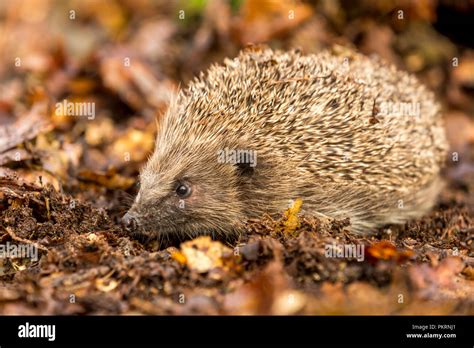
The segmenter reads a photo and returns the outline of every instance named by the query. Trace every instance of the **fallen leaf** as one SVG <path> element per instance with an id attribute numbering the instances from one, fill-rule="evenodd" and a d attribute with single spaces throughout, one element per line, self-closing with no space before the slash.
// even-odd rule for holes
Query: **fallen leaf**
<path id="1" fill-rule="evenodd" d="M 27 160 L 32 159 L 32 157 L 31 153 L 26 150 L 22 148 L 17 148 L 9 150 L 8 150 L 2 153 L 0 153 L 0 166 L 3 166 L 10 163 L 23 161 Z"/>
<path id="2" fill-rule="evenodd" d="M 34 139 L 39 134 L 47 132 L 53 127 L 48 121 L 46 115 L 46 105 L 43 101 L 38 103 L 34 104 L 30 111 L 21 117 L 13 124 L 0 127 L 0 153 L 10 149 L 26 141 Z"/>
<path id="3" fill-rule="evenodd" d="M 114 139 L 116 135 L 114 122 L 110 118 L 104 117 L 99 119 L 95 122 L 87 126 L 85 132 L 85 139 L 88 144 L 92 146 L 97 146 L 106 143 L 108 143 Z"/>
<path id="4" fill-rule="evenodd" d="M 413 286 L 421 297 L 433 300 L 448 299 L 470 299 L 474 298 L 474 282 L 459 276 L 464 267 L 464 262 L 458 257 L 448 257 L 441 261 L 439 265 L 434 267 L 428 264 L 414 265 L 408 270 L 409 276 Z"/>
<path id="5" fill-rule="evenodd" d="M 125 190 L 135 183 L 135 179 L 133 178 L 123 176 L 117 173 L 113 169 L 106 172 L 97 172 L 89 170 L 81 170 L 78 175 L 78 178 L 86 181 L 90 181 L 112 189 L 123 189 Z"/>
<path id="6" fill-rule="evenodd" d="M 178 250 L 174 250 L 170 252 L 170 257 L 174 259 L 179 262 L 179 263 L 184 265 L 187 264 L 187 259 L 185 255 L 181 252 Z"/>
<path id="7" fill-rule="evenodd" d="M 227 313 L 233 315 L 266 315 L 277 314 L 272 311 L 278 311 L 279 314 L 288 313 L 294 314 L 304 306 L 305 298 L 298 291 L 291 289 L 289 278 L 280 261 L 274 261 L 269 264 L 253 278 L 249 283 L 245 283 L 234 291 L 226 295 L 224 299 L 224 307 Z"/>
<path id="8" fill-rule="evenodd" d="M 240 44 L 257 43 L 267 42 L 273 38 L 284 34 L 290 31 L 311 17 L 313 13 L 312 8 L 308 5 L 298 1 L 290 3 L 278 0 L 245 0 L 241 6 L 239 17 L 233 22 L 233 28 L 236 37 Z"/>
<path id="9" fill-rule="evenodd" d="M 275 232 L 280 233 L 287 235 L 293 235 L 300 225 L 300 221 L 298 215 L 301 209 L 302 204 L 302 200 L 298 197 L 292 204 L 283 214 L 283 218 L 277 223 L 281 223 L 281 227 L 276 225 Z"/>
<path id="10" fill-rule="evenodd" d="M 115 289 L 120 283 L 113 279 L 104 279 L 100 278 L 95 280 L 95 285 L 98 290 L 104 292 L 109 292 Z"/>
<path id="11" fill-rule="evenodd" d="M 154 134 L 150 128 L 145 131 L 132 128 L 130 128 L 110 145 L 107 150 L 116 162 L 124 164 L 129 161 L 143 162 L 152 151 L 154 146 Z"/>
<path id="12" fill-rule="evenodd" d="M 405 261 L 414 256 L 414 252 L 410 250 L 402 250 L 396 247 L 394 244 L 387 240 L 383 240 L 373 244 L 366 248 L 366 256 L 371 260 L 375 260 L 394 261 L 398 263 L 401 263 Z"/>
<path id="13" fill-rule="evenodd" d="M 232 250 L 221 243 L 217 241 L 213 241 L 209 236 L 202 236 L 190 241 L 185 242 L 181 244 L 181 252 L 184 256 L 186 260 L 186 265 L 191 269 L 199 273 L 205 273 L 217 268 L 224 268 L 226 264 L 225 259 L 230 255 L 232 255 Z"/>

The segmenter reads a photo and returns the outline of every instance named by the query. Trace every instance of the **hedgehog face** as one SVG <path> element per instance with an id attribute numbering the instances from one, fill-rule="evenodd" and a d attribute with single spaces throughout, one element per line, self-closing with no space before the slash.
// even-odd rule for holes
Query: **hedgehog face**
<path id="1" fill-rule="evenodd" d="M 207 146 L 205 152 L 198 146 L 185 148 L 177 152 L 175 146 L 172 157 L 165 147 L 155 152 L 142 171 L 140 177 L 140 189 L 134 203 L 128 213 L 122 219 L 124 223 L 132 233 L 159 239 L 190 237 L 203 234 L 230 234 L 238 225 L 241 211 L 236 186 L 236 168 L 225 163 L 219 163 L 216 153 Z"/>

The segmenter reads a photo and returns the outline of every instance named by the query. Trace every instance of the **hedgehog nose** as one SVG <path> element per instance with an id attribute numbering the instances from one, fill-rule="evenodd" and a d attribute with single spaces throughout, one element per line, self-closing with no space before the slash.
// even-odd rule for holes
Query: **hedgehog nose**
<path id="1" fill-rule="evenodd" d="M 130 231 L 136 230 L 138 225 L 137 220 L 135 216 L 129 212 L 127 212 L 121 219 L 121 221 L 123 225 L 127 230 L 132 230 Z"/>

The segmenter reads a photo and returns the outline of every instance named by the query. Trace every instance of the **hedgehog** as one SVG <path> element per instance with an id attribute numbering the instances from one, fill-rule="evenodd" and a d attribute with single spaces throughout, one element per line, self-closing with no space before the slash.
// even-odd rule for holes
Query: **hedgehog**
<path id="1" fill-rule="evenodd" d="M 286 51 L 273 50 L 267 47 L 244 48 L 235 59 L 225 59 L 223 64 L 213 65 L 176 94 L 158 125 L 155 150 L 139 175 L 140 188 L 132 206 L 122 219 L 128 230 L 143 236 L 164 238 L 174 236 L 189 238 L 199 235 L 226 236 L 240 234 L 247 220 L 284 211 L 293 200 L 300 198 L 303 202 L 301 214 L 332 219 L 349 219 L 351 232 L 368 235 L 374 233 L 382 226 L 402 223 L 425 214 L 434 204 L 443 184 L 440 172 L 446 157 L 447 145 L 440 108 L 433 94 L 413 76 L 376 57 L 368 57 L 352 49 L 335 47 L 318 53 L 305 55 L 298 50 Z"/>

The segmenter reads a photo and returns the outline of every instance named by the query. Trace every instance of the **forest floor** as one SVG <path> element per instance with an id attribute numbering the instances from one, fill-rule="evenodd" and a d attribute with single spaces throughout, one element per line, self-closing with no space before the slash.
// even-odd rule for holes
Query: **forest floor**
<path id="1" fill-rule="evenodd" d="M 446 33 L 437 2 L 405 2 L 404 7 L 388 0 L 383 6 L 360 1 L 350 8 L 322 1 L 312 5 L 265 1 L 210 1 L 206 7 L 197 1 L 188 1 L 184 8 L 187 18 L 180 20 L 180 2 L 97 1 L 93 2 L 14 2 L 0 6 L 0 77 L 0 246 L 27 246 L 38 257 L 0 258 L 0 314 L 438 314 L 474 314 L 474 51 L 456 30 Z M 235 241 L 222 241 L 201 237 L 167 246 L 133 239 L 119 223 L 135 192 L 138 171 L 154 147 L 155 119 L 164 113 L 170 95 L 211 63 L 234 56 L 249 41 L 264 42 L 283 49 L 299 47 L 307 54 L 335 44 L 352 46 L 367 54 L 374 53 L 417 76 L 435 92 L 442 105 L 451 148 L 443 176 L 447 183 L 432 213 L 401 226 L 386 226 L 367 238 L 348 233 L 349 220 L 335 221 L 300 216 L 296 206 L 277 216 L 263 216 L 246 224 L 246 231 Z M 71 117 L 57 112 L 57 102 L 94 102 L 95 113 L 89 117 Z M 445 7 L 444 11 L 458 16 L 460 23 L 468 8 Z M 343 246 L 353 247 L 353 258 L 338 253 Z M 25 14 L 25 7 L 38 15 L 32 19 Z M 293 8 L 297 16 L 288 21 L 288 14 Z"/>

